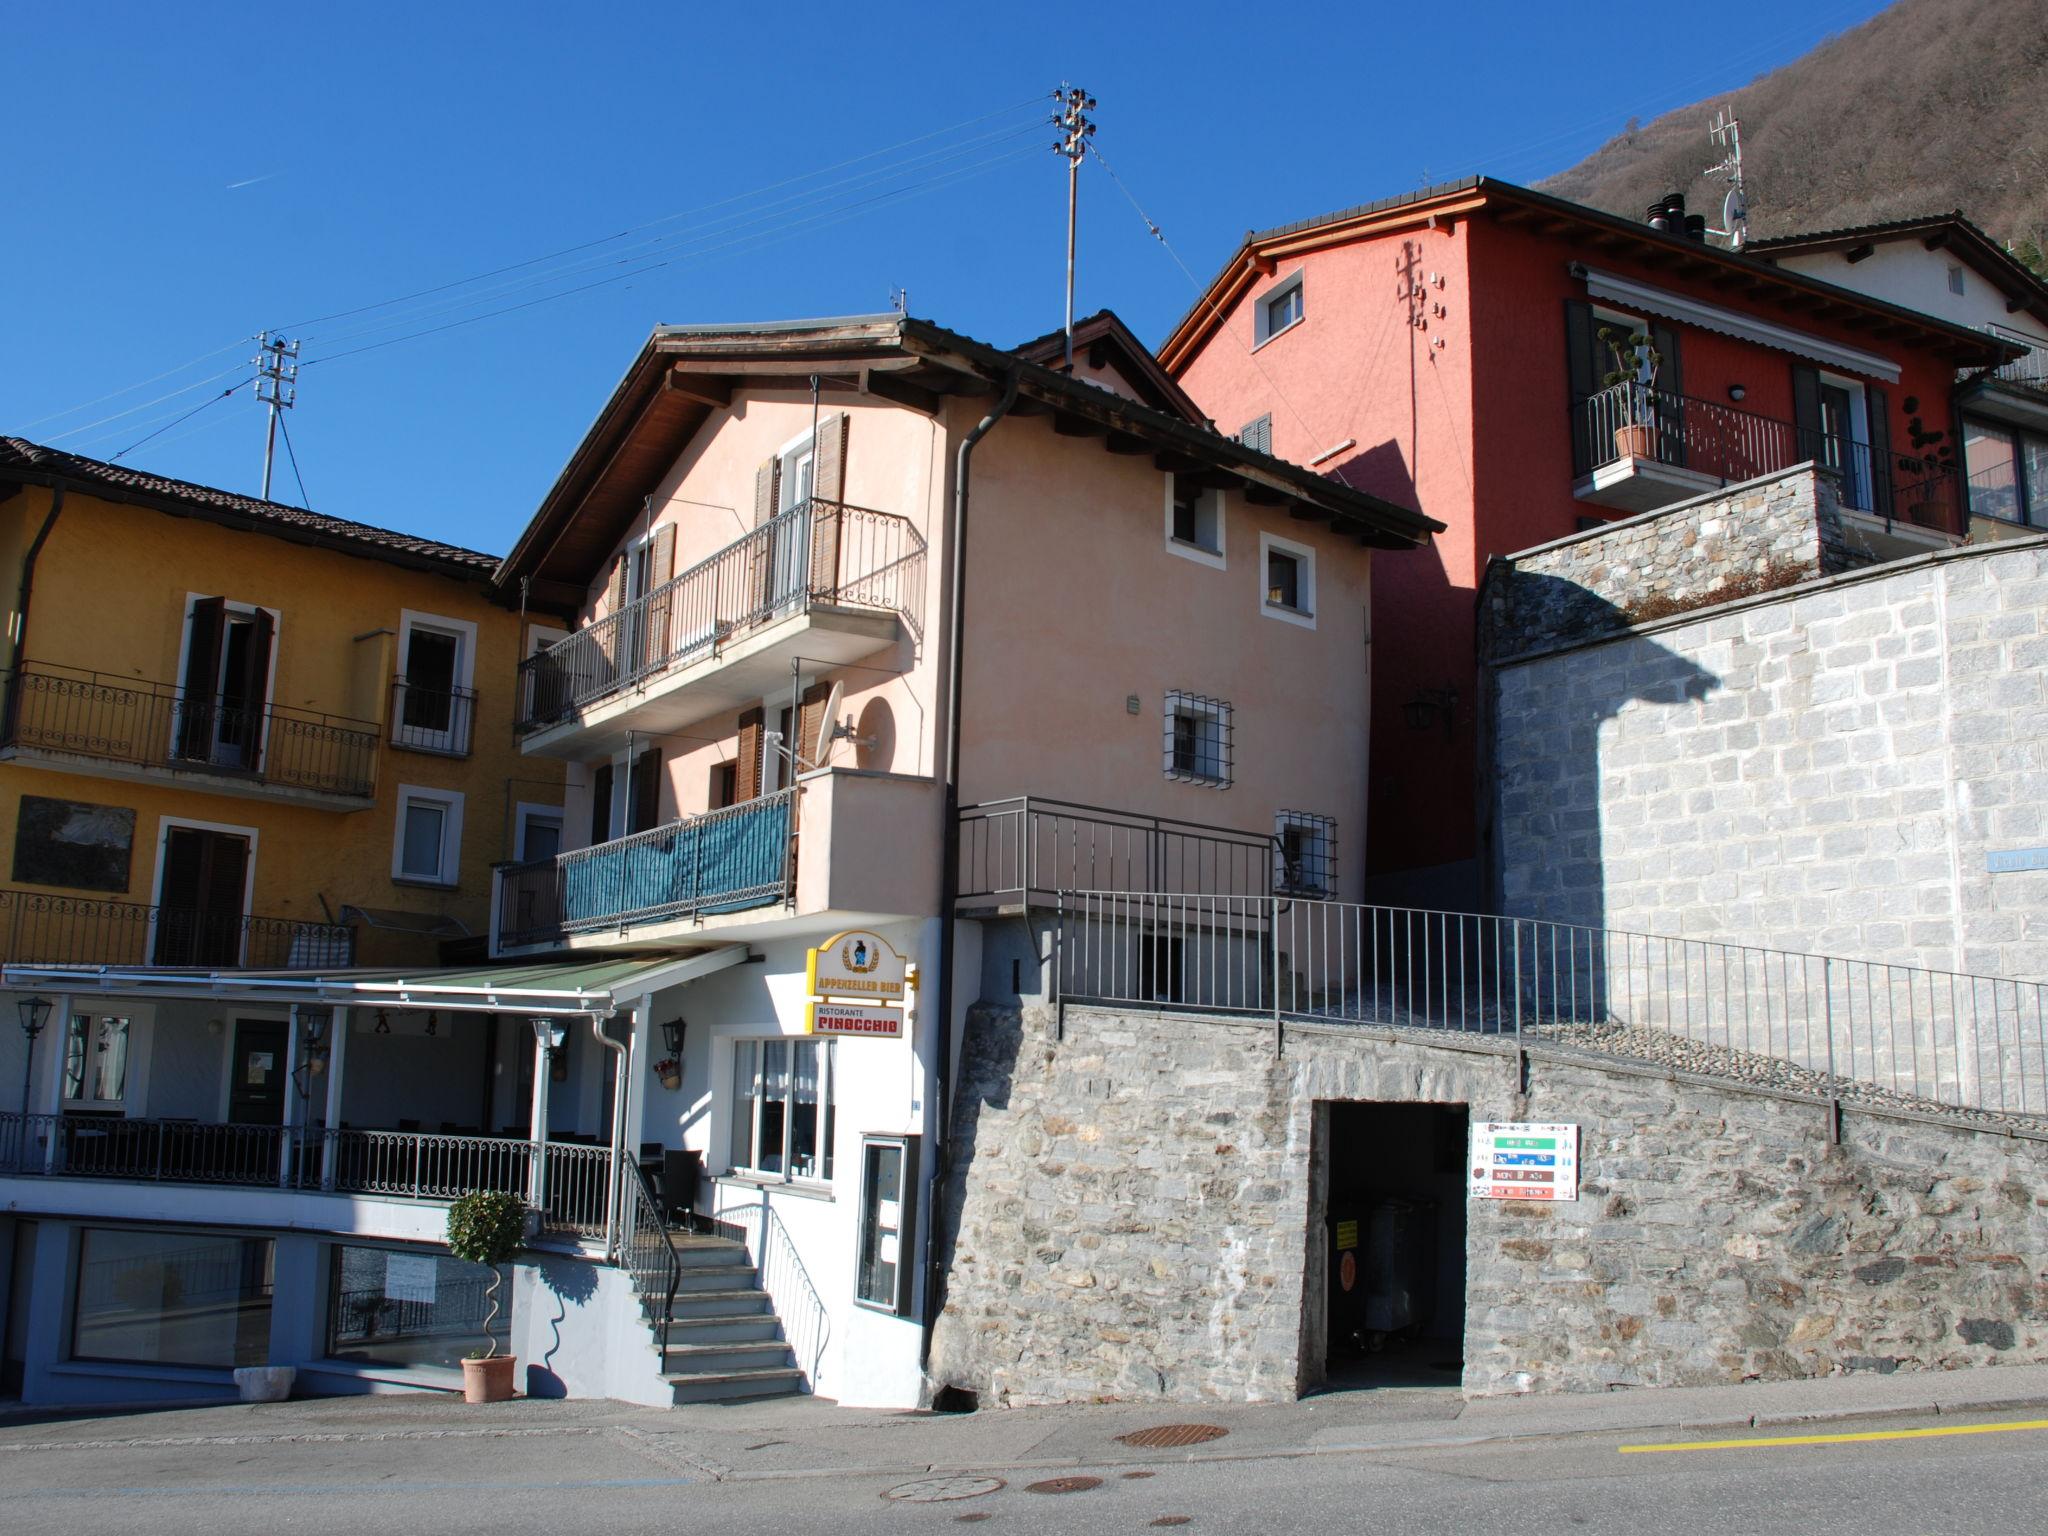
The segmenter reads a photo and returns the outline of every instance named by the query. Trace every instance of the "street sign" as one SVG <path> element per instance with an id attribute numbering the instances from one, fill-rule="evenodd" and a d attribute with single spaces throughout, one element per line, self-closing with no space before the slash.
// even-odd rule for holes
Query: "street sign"
<path id="1" fill-rule="evenodd" d="M 902 1034 L 902 1013 L 894 1008 L 813 1001 L 806 1004 L 806 1032 L 813 1035 L 883 1038 L 900 1038 Z"/>
<path id="2" fill-rule="evenodd" d="M 904 997 L 909 971 L 907 959 L 879 936 L 869 931 L 852 930 L 837 935 L 808 952 L 808 992 L 815 997 L 838 997 L 868 1000 L 899 1000 Z"/>
<path id="3" fill-rule="evenodd" d="M 1578 1126 L 1574 1124 L 1476 1122 L 1472 1125 L 1468 1191 L 1473 1199 L 1575 1201 L 1578 1197 Z"/>

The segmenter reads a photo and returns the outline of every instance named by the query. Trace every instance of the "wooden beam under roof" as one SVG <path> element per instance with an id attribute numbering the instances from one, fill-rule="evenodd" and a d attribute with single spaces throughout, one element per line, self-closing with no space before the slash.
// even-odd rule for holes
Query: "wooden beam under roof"
<path id="1" fill-rule="evenodd" d="M 1292 499 L 1284 490 L 1253 480 L 1246 480 L 1242 494 L 1247 502 L 1254 505 L 1269 506 L 1277 506 L 1284 505 Z"/>
<path id="2" fill-rule="evenodd" d="M 860 372 L 860 392 L 936 417 L 944 408 L 941 394 L 899 376 L 897 371 L 865 367 Z"/>
<path id="3" fill-rule="evenodd" d="M 1105 446 L 1109 453 L 1126 456 L 1136 456 L 1146 454 L 1152 451 L 1152 444 L 1144 438 L 1115 431 L 1111 431 L 1106 435 Z"/>
<path id="4" fill-rule="evenodd" d="M 1058 435 L 1070 437 L 1089 437 L 1107 435 L 1108 429 L 1105 424 L 1088 417 L 1074 413 L 1055 410 L 1053 414 L 1053 431 Z"/>
<path id="5" fill-rule="evenodd" d="M 1851 248 L 1845 252 L 1845 260 L 1851 264 L 1856 264 L 1872 256 L 1876 250 L 1874 244 L 1867 242 Z"/>
<path id="6" fill-rule="evenodd" d="M 723 407 L 731 405 L 731 383 L 719 378 L 684 373 L 679 364 L 670 369 L 663 379 L 663 387 L 695 402 L 711 407 Z"/>

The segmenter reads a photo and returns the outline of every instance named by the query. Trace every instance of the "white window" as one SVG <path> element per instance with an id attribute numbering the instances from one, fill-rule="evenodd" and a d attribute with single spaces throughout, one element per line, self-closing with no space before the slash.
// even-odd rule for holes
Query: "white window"
<path id="1" fill-rule="evenodd" d="M 1302 271 L 1298 270 L 1259 299 L 1255 316 L 1255 345 L 1261 345 L 1301 322 L 1305 315 Z"/>
<path id="2" fill-rule="evenodd" d="M 1191 482 L 1191 477 L 1170 473 L 1165 476 L 1166 539 L 1168 548 L 1178 555 L 1220 568 L 1224 565 L 1223 491 Z"/>
<path id="3" fill-rule="evenodd" d="M 1310 628 L 1314 628 L 1316 607 L 1314 552 L 1309 548 L 1269 533 L 1262 533 L 1258 574 L 1261 610 L 1269 616 Z"/>
<path id="4" fill-rule="evenodd" d="M 128 1077 L 132 1022 L 128 1017 L 80 1013 L 70 1016 L 66 1033 L 64 1071 L 64 1100 L 67 1104 L 117 1108 L 123 1106 Z"/>
<path id="5" fill-rule="evenodd" d="M 1335 819 L 1306 812 L 1282 810 L 1275 815 L 1275 851 L 1274 893 L 1321 899 L 1335 894 Z"/>
<path id="6" fill-rule="evenodd" d="M 458 883 L 464 796 L 460 792 L 401 785 L 398 791 L 393 853 L 392 878 L 398 882 L 452 886 Z"/>
<path id="7" fill-rule="evenodd" d="M 1231 784 L 1232 768 L 1231 706 L 1227 702 L 1175 690 L 1167 693 L 1165 700 L 1163 770 L 1169 779 L 1225 789 Z"/>
<path id="8" fill-rule="evenodd" d="M 1236 436 L 1242 444 L 1259 452 L 1269 454 L 1273 453 L 1272 436 L 1272 415 L 1267 413 L 1245 424 Z"/>
<path id="9" fill-rule="evenodd" d="M 833 1176 L 833 1140 L 836 1128 L 832 1078 L 832 1041 L 811 1038 L 775 1037 L 735 1040 L 731 1131 L 729 1161 L 734 1172 L 785 1180 L 830 1181 Z"/>
<path id="10" fill-rule="evenodd" d="M 392 744 L 401 748 L 463 756 L 469 751 L 474 702 L 473 675 L 477 627 L 471 622 L 403 609 L 398 642 L 398 675 L 394 683 Z"/>
<path id="11" fill-rule="evenodd" d="M 1948 288 L 1951 293 L 1959 296 L 1964 294 L 1966 290 L 1965 276 L 1963 266 L 1952 264 L 1947 267 L 1947 280 Z"/>
<path id="12" fill-rule="evenodd" d="M 513 858 L 522 863 L 555 857 L 561 851 L 564 823 L 563 807 L 521 802 L 518 806 L 514 843 Z"/>

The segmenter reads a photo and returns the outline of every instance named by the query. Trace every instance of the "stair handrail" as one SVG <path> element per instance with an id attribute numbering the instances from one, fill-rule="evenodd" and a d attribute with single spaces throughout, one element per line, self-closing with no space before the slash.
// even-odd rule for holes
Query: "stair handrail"
<path id="1" fill-rule="evenodd" d="M 620 1158 L 629 1174 L 622 1203 L 619 1257 L 644 1298 L 655 1285 L 665 1284 L 664 1302 L 660 1316 L 660 1347 L 666 1353 L 675 1298 L 679 1291 L 682 1265 L 646 1173 L 635 1158 Z"/>
<path id="2" fill-rule="evenodd" d="M 786 1258 L 786 1266 L 777 1270 L 777 1276 L 787 1274 L 800 1300 L 808 1300 L 808 1317 L 817 1335 L 815 1345 L 808 1350 L 809 1362 L 807 1366 L 796 1337 L 789 1338 L 790 1351 L 815 1393 L 818 1384 L 819 1372 L 831 1332 L 831 1316 L 780 1216 L 768 1202 L 765 1190 L 759 1204 L 719 1213 L 722 1220 L 743 1225 L 745 1217 L 758 1210 L 762 1217 L 757 1236 L 749 1234 L 761 1286 L 767 1293 L 786 1334 L 794 1332 L 777 1291 L 780 1280 L 770 1276 L 770 1226 L 779 1238 L 777 1258 Z"/>

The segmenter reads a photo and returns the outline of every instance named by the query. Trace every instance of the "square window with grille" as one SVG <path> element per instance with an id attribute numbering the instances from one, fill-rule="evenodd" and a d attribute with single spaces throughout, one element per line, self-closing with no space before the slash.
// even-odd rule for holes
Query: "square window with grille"
<path id="1" fill-rule="evenodd" d="M 1232 769 L 1231 705 L 1227 702 L 1175 691 L 1167 693 L 1165 705 L 1164 771 L 1167 778 L 1219 788 L 1229 787 Z"/>
<path id="2" fill-rule="evenodd" d="M 1321 899 L 1335 894 L 1336 826 L 1335 819 L 1307 812 L 1284 810 L 1275 814 L 1274 893 Z"/>

